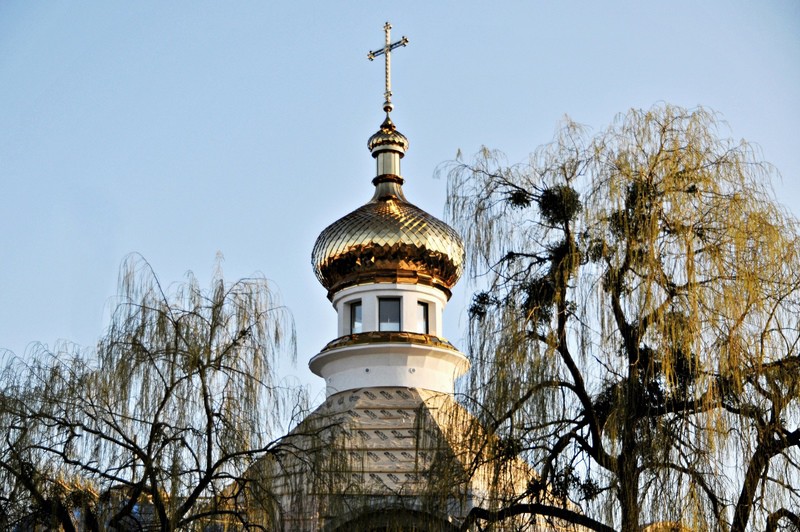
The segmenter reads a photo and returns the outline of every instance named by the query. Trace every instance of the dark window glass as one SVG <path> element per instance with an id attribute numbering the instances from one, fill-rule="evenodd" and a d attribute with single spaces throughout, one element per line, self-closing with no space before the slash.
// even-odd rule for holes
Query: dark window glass
<path id="1" fill-rule="evenodd" d="M 428 303 L 422 302 L 418 302 L 417 309 L 417 332 L 425 334 L 429 334 L 429 325 L 428 310 L 429 308 Z"/>
<path id="2" fill-rule="evenodd" d="M 381 298 L 379 301 L 379 331 L 400 331 L 400 314 L 401 304 L 399 298 Z"/>
<path id="3" fill-rule="evenodd" d="M 363 330 L 362 309 L 362 305 L 360 301 L 350 303 L 350 333 L 353 334 L 361 333 Z"/>

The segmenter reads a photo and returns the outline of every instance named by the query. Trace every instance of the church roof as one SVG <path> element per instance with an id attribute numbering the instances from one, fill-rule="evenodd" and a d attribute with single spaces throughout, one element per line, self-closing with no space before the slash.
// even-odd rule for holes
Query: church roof
<path id="1" fill-rule="evenodd" d="M 440 525 L 425 530 L 448 530 L 459 525 L 472 507 L 497 508 L 518 499 L 537 475 L 525 461 L 512 457 L 501 462 L 486 458 L 497 451 L 498 438 L 488 433 L 472 415 L 449 394 L 414 388 L 374 387 L 342 392 L 331 396 L 286 437 L 274 453 L 266 476 L 271 477 L 271 496 L 281 504 L 281 529 L 294 531 L 351 530 L 347 523 L 373 513 L 395 512 L 399 515 L 424 515 L 441 518 Z M 520 528 L 529 531 L 562 530 L 560 525 L 537 519 Z"/>
<path id="2" fill-rule="evenodd" d="M 319 236 L 312 251 L 312 262 L 319 281 L 331 293 L 347 286 L 369 282 L 417 282 L 442 288 L 448 293 L 461 275 L 464 258 L 464 249 L 460 237 L 450 226 L 407 201 L 397 183 L 379 183 L 374 196 L 369 202 L 331 224 Z"/>
<path id="3" fill-rule="evenodd" d="M 332 396 L 286 437 L 284 445 L 296 449 L 304 449 L 305 463 L 301 467 L 291 459 L 282 462 L 274 487 L 277 492 L 303 491 L 305 495 L 298 500 L 295 496 L 283 513 L 284 528 L 292 530 L 312 530 L 326 522 L 324 529 L 335 528 L 345 522 L 375 508 L 423 512 L 444 517 L 464 516 L 474 504 L 481 504 L 493 489 L 487 485 L 479 486 L 484 473 L 473 469 L 476 448 L 482 448 L 472 439 L 486 436 L 473 417 L 448 394 L 413 388 L 378 387 L 346 391 Z M 530 472 L 526 466 L 514 463 L 524 484 Z M 310 458 L 308 447 L 314 447 L 314 439 L 319 437 L 316 458 Z M 520 488 L 504 482 L 509 497 Z M 297 479 L 304 479 L 305 489 L 296 484 Z M 309 516 L 314 516 L 316 520 L 308 521 Z M 298 512 L 298 504 L 305 506 Z"/>

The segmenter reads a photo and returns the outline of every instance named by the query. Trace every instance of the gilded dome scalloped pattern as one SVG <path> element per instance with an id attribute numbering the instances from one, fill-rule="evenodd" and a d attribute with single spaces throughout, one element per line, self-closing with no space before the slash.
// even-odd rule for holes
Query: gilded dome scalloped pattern
<path id="1" fill-rule="evenodd" d="M 457 233 L 448 225 L 403 199 L 392 195 L 376 198 L 330 225 L 318 237 L 312 253 L 312 262 L 319 281 L 330 293 L 350 285 L 371 281 L 420 282 L 448 290 L 455 284 L 461 275 L 464 257 L 463 243 Z"/>

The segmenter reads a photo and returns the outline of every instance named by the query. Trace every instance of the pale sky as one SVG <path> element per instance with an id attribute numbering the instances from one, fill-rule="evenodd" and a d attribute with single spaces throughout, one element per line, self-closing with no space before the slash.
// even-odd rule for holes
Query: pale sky
<path id="1" fill-rule="evenodd" d="M 0 246 L 0 347 L 23 355 L 33 341 L 53 345 L 63 339 L 91 347 L 104 330 L 122 258 L 133 251 L 144 255 L 165 284 L 181 280 L 190 269 L 207 285 L 219 252 L 229 282 L 261 271 L 274 282 L 294 316 L 299 336 L 297 378 L 318 392 L 322 382 L 308 372 L 305 363 L 336 335 L 335 315 L 310 267 L 310 251 L 321 229 L 371 198 L 374 166 L 365 143 L 382 121 L 383 61 L 368 62 L 366 53 L 383 45 L 383 22 L 392 21 L 394 38 L 408 36 L 410 45 L 393 53 L 394 121 L 412 144 L 402 164 L 408 200 L 442 218 L 446 183 L 433 177 L 435 168 L 461 151 L 470 156 L 483 145 L 505 151 L 511 162 L 522 162 L 536 146 L 548 142 L 565 114 L 599 132 L 620 112 L 666 102 L 687 107 L 706 106 L 720 113 L 731 129 L 723 134 L 756 143 L 784 177 L 775 186 L 779 200 L 800 216 L 800 3 L 796 1 L 556 2 L 186 2 L 38 2 L 7 0 L 0 3 L 0 200 L 3 217 Z M 446 308 L 445 335 L 462 347 L 466 297 L 462 288 Z"/>

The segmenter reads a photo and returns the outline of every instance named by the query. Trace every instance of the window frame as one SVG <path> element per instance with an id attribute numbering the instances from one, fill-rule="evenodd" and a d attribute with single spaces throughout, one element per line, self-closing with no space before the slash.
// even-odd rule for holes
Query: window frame
<path id="1" fill-rule="evenodd" d="M 397 332 L 402 331 L 403 322 L 402 317 L 402 297 L 378 297 L 378 331 L 383 332 Z M 390 325 L 394 327 L 395 322 L 383 321 L 383 317 L 384 303 L 397 303 L 397 317 L 396 328 L 384 328 L 384 325 Z"/>
<path id="2" fill-rule="evenodd" d="M 426 301 L 417 300 L 417 332 L 423 334 L 430 334 L 430 303 Z M 420 311 L 422 311 L 422 315 L 420 315 Z M 424 327 L 420 327 L 421 324 Z"/>
<path id="3" fill-rule="evenodd" d="M 348 326 L 349 334 L 359 334 L 364 332 L 363 325 L 364 324 L 363 317 L 363 307 L 361 299 L 352 301 L 347 304 L 349 311 L 349 322 Z M 356 324 L 358 324 L 358 330 L 356 330 Z M 357 314 L 359 319 L 356 320 Z"/>

